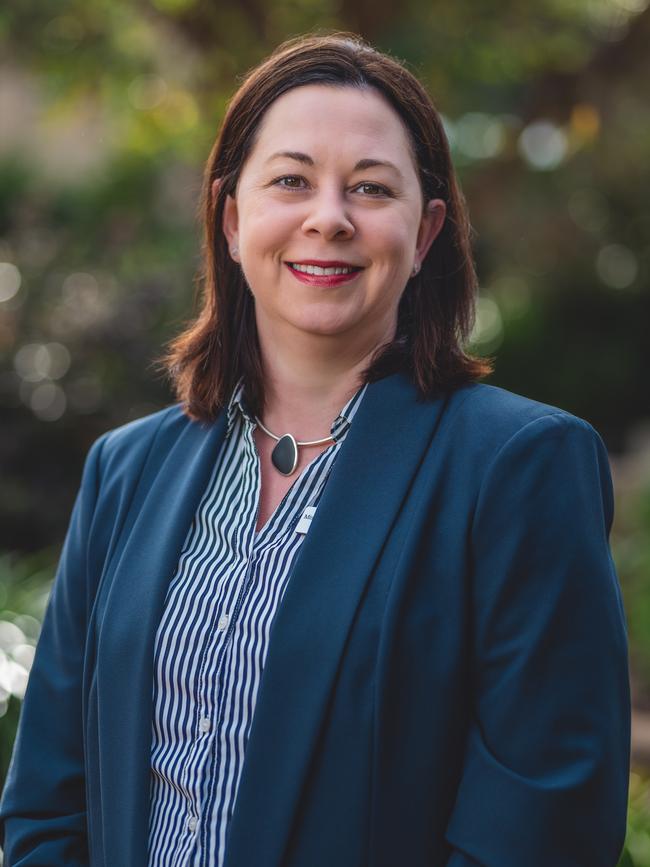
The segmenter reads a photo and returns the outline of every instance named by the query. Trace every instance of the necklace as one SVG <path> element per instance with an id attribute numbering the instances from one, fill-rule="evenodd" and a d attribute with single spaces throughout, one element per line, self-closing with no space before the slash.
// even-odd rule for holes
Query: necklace
<path id="1" fill-rule="evenodd" d="M 298 442 L 289 432 L 280 437 L 274 434 L 264 426 L 257 416 L 255 416 L 256 421 L 262 430 L 269 436 L 274 439 L 277 443 L 272 452 L 271 457 L 274 467 L 283 475 L 288 476 L 294 473 L 298 463 L 298 447 L 303 446 L 323 444 L 330 441 L 335 441 L 332 436 L 317 440 L 311 441 L 304 441 Z"/>

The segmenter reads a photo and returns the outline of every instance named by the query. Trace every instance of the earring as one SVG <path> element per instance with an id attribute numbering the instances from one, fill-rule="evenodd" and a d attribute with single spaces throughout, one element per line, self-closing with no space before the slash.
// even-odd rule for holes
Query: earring
<path id="1" fill-rule="evenodd" d="M 415 262 L 412 271 L 412 276 L 416 276 L 420 269 L 420 264 L 417 262 Z"/>
<path id="2" fill-rule="evenodd" d="M 231 249 L 231 255 L 233 258 L 238 255 L 238 248 L 237 246 L 233 246 Z"/>

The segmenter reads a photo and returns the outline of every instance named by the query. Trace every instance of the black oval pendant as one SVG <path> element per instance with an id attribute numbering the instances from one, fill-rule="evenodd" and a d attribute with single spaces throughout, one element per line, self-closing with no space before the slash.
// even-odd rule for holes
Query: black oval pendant
<path id="1" fill-rule="evenodd" d="M 292 474 L 295 470 L 298 462 L 298 448 L 295 438 L 290 434 L 285 434 L 280 439 L 274 448 L 271 455 L 272 463 L 279 472 L 287 476 Z"/>

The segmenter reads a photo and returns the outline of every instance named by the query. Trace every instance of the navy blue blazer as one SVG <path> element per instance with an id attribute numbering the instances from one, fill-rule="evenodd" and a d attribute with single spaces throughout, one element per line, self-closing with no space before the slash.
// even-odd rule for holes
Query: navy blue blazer
<path id="1" fill-rule="evenodd" d="M 607 454 L 601 438 L 587 422 L 555 407 L 485 384 L 469 384 L 433 401 L 422 402 L 405 376 L 396 373 L 370 385 L 331 474 L 276 617 L 228 840 L 227 867 L 614 867 L 624 840 L 629 766 L 630 709 L 625 615 L 608 541 L 614 506 Z M 192 422 L 174 405 L 101 436 L 89 453 L 31 675 L 1 810 L 7 867 L 144 867 L 147 862 L 154 637 L 169 580 L 225 434 L 225 412 L 211 425 Z"/>

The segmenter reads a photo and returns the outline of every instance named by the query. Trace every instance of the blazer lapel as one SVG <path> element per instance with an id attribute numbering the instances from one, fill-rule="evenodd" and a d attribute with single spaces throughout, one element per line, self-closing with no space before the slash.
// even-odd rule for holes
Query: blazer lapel
<path id="1" fill-rule="evenodd" d="M 222 412 L 215 424 L 208 426 L 187 423 L 179 432 L 177 427 L 159 436 L 174 437 L 169 445 L 156 440 L 152 448 L 152 467 L 145 468 L 126 521 L 126 544 L 105 582 L 109 590 L 98 638 L 97 671 L 97 702 L 100 773 L 102 796 L 102 825 L 106 864 L 139 866 L 146 863 L 150 789 L 150 764 L 154 641 L 169 581 L 175 572 L 186 535 L 207 483 L 226 430 L 226 413 Z M 156 453 L 166 455 L 162 465 L 155 465 Z"/>
<path id="2" fill-rule="evenodd" d="M 280 867 L 300 794 L 348 632 L 366 584 L 437 425 L 445 399 L 419 403 L 415 387 L 399 373 L 370 384 L 335 463 L 276 616 L 229 833 L 225 867 Z"/>

